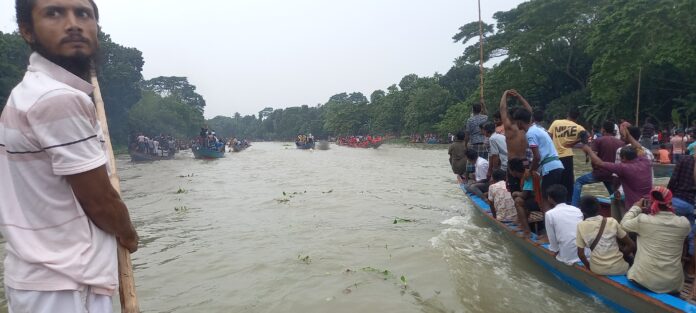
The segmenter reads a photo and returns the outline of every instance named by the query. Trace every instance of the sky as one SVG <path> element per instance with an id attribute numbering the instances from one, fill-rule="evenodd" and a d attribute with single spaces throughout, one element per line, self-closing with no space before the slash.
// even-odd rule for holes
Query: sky
<path id="1" fill-rule="evenodd" d="M 477 0 L 172 0 L 96 0 L 100 13 L 100 24 L 116 43 L 141 50 L 146 63 L 142 72 L 145 79 L 161 76 L 186 76 L 206 101 L 205 115 L 207 119 L 219 115 L 232 116 L 236 111 L 243 115 L 254 114 L 266 107 L 280 108 L 325 103 L 332 95 L 343 92 L 361 92 L 368 97 L 375 90 L 398 84 L 402 77 L 412 73 L 423 76 L 446 72 L 466 47 L 460 43 L 454 43 L 451 38 L 463 24 L 478 20 Z M 512 9 L 524 0 L 482 0 L 482 14 L 484 22 L 493 23 L 493 13 Z M 14 13 L 14 0 L 0 0 L 0 31 L 11 32 L 17 29 Z"/>

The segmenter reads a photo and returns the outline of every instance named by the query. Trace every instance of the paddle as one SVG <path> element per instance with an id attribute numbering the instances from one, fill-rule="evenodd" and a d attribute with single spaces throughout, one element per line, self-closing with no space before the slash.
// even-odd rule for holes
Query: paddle
<path id="1" fill-rule="evenodd" d="M 128 313 L 139 313 L 140 311 L 136 293 L 130 254 L 128 250 L 120 245 L 117 248 L 119 279 L 119 289 L 121 308 L 121 312 Z M 95 89 L 93 93 L 97 116 L 103 130 L 105 143 L 107 150 L 107 154 L 109 158 L 109 170 L 111 174 L 110 179 L 112 185 L 119 194 L 121 193 L 119 177 L 116 170 L 114 153 L 111 143 L 103 100 L 102 99 L 96 73 L 93 72 L 91 78 L 92 83 Z"/>

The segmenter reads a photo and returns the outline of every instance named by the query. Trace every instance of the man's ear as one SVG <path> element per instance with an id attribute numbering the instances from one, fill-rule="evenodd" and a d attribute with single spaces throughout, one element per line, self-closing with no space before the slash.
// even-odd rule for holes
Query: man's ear
<path id="1" fill-rule="evenodd" d="M 19 24 L 19 30 L 21 35 L 26 42 L 31 45 L 35 43 L 34 33 L 32 28 L 31 27 L 31 26 L 25 24 L 21 24 L 20 26 Z"/>

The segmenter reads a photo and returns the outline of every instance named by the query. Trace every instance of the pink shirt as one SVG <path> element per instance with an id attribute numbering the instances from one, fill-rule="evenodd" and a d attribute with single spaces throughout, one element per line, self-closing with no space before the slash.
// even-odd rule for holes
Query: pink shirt
<path id="1" fill-rule="evenodd" d="M 96 118 L 95 108 L 89 95 L 93 90 L 92 85 L 44 58 L 37 53 L 32 53 L 28 70 L 23 79 L 12 91 L 0 118 L 0 230 L 6 241 L 4 284 L 14 289 L 44 291 L 67 290 L 80 290 L 90 285 L 95 293 L 111 295 L 118 285 L 116 246 L 115 237 L 99 229 L 85 214 L 64 176 L 86 172 L 107 163 L 102 129 Z"/>

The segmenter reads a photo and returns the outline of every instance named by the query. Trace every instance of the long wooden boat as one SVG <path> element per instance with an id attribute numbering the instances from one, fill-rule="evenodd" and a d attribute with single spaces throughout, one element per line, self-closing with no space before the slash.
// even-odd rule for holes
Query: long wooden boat
<path id="1" fill-rule="evenodd" d="M 696 312 L 696 305 L 675 296 L 664 294 L 657 294 L 640 288 L 628 281 L 625 275 L 615 276 L 603 276 L 595 274 L 585 269 L 581 263 L 570 266 L 556 260 L 554 255 L 548 248 L 549 244 L 545 240 L 541 240 L 533 233 L 530 238 L 525 238 L 520 227 L 514 223 L 504 223 L 493 218 L 489 205 L 483 199 L 471 194 L 467 194 L 476 209 L 490 225 L 499 231 L 521 248 L 535 261 L 559 279 L 593 298 L 598 299 L 611 308 L 619 312 L 643 312 L 647 313 L 660 312 Z M 465 186 L 460 184 L 461 189 L 466 193 Z M 606 199 L 600 200 L 606 204 Z M 685 287 L 690 290 L 690 285 Z"/>
<path id="2" fill-rule="evenodd" d="M 193 145 L 191 148 L 195 158 L 198 159 L 214 159 L 223 158 L 224 156 L 225 151 L 224 147 L 220 150 L 204 147 L 197 145 Z"/>
<path id="3" fill-rule="evenodd" d="M 174 158 L 175 152 L 172 150 L 163 152 L 162 155 L 156 155 L 145 153 L 139 152 L 132 149 L 129 153 L 132 162 L 150 162 L 162 160 L 169 160 Z"/>
<path id="4" fill-rule="evenodd" d="M 654 177 L 657 178 L 671 177 L 673 172 L 676 165 L 674 164 L 667 164 L 653 163 L 652 167 L 653 169 Z"/>
<path id="5" fill-rule="evenodd" d="M 304 149 L 302 150 L 308 149 L 312 149 L 315 147 L 315 143 L 314 141 L 310 142 L 305 142 L 295 141 L 297 149 Z"/>
<path id="6" fill-rule="evenodd" d="M 244 150 L 250 146 L 252 145 L 248 144 L 243 146 L 241 145 L 232 145 L 231 148 L 230 152 L 240 152 Z"/>
<path id="7" fill-rule="evenodd" d="M 346 142 L 337 142 L 338 145 L 343 146 L 354 148 L 371 148 L 376 149 L 380 146 L 381 146 L 383 142 L 381 141 L 363 141 L 361 142 L 354 143 Z"/>
<path id="8" fill-rule="evenodd" d="M 317 148 L 319 150 L 329 150 L 330 148 L 330 143 L 328 141 L 324 140 L 320 140 L 318 145 Z"/>

